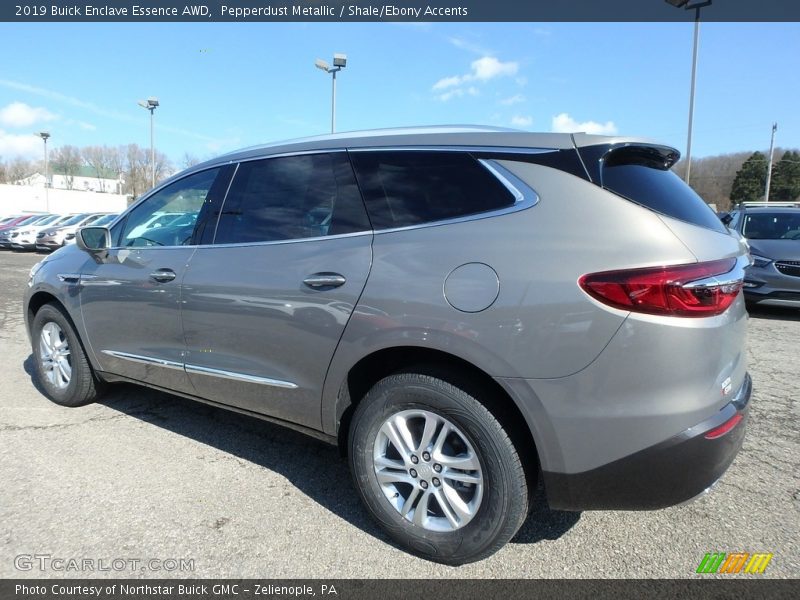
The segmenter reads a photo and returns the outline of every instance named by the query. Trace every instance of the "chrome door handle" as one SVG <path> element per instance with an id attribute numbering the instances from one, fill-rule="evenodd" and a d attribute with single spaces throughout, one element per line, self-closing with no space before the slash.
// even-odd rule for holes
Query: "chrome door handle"
<path id="1" fill-rule="evenodd" d="M 176 274 L 172 269 L 162 268 L 164 269 L 159 269 L 151 273 L 149 277 L 156 281 L 161 282 L 168 282 L 173 280 L 176 278 Z"/>
<path id="2" fill-rule="evenodd" d="M 308 286 L 315 289 L 330 287 L 338 287 L 344 284 L 346 281 L 345 277 L 337 273 L 323 272 L 319 273 L 316 273 L 305 278 L 303 283 Z"/>

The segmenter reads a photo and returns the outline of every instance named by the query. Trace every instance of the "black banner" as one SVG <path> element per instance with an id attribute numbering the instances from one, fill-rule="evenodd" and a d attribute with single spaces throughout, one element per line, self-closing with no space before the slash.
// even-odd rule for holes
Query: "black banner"
<path id="1" fill-rule="evenodd" d="M 178 22 L 185 21 L 214 22 L 351 22 L 360 21 L 429 22 L 434 21 L 467 22 L 530 21 L 653 22 L 694 20 L 699 9 L 702 21 L 800 21 L 800 2 L 792 0 L 624 0 L 398 0 L 392 3 L 378 0 L 231 0 L 194 3 L 171 0 L 49 0 L 45 2 L 3 2 L 0 8 L 0 21 L 53 22 Z"/>
<path id="2" fill-rule="evenodd" d="M 595 600 L 636 600 L 654 598 L 763 600 L 783 600 L 797 597 L 797 581 L 747 578 L 680 580 L 469 580 L 465 579 L 437 580 L 259 580 L 252 579 L 230 580 L 104 580 L 100 579 L 28 580 L 0 580 L 0 597 L 4 600 L 145 600 L 261 600 L 281 598 L 318 598 L 342 600 L 405 600 L 411 598 L 425 598 L 469 600 L 487 600 L 497 598 L 504 600 L 528 600 L 560 598 Z"/>

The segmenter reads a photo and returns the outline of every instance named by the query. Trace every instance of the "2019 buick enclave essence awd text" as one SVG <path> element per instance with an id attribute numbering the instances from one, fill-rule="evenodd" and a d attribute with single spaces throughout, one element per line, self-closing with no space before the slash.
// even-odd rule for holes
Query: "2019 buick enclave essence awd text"
<path id="1" fill-rule="evenodd" d="M 348 458 L 355 485 L 370 513 L 399 544 L 416 554 L 455 565 L 487 557 L 511 539 L 527 516 L 536 483 L 541 477 L 550 507 L 562 509 L 652 509 L 680 503 L 700 494 L 723 474 L 742 444 L 751 386 L 744 351 L 746 312 L 740 292 L 748 252 L 698 196 L 669 170 L 679 156 L 674 149 L 634 138 L 528 133 L 475 127 L 388 130 L 327 136 L 243 150 L 191 168 L 155 188 L 108 226 L 81 228 L 75 245 L 58 250 L 32 269 L 24 307 L 39 379 L 51 400 L 73 407 L 96 400 L 108 383 L 134 382 L 282 423 L 338 444 Z M 141 226 L 166 213 L 176 216 L 159 226 Z"/>

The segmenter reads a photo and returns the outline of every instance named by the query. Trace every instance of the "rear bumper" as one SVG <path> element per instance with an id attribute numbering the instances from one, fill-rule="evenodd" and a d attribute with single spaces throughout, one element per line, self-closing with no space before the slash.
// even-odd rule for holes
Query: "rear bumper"
<path id="1" fill-rule="evenodd" d="M 699 495 L 720 478 L 730 465 L 741 447 L 744 437 L 752 385 L 748 374 L 735 397 L 714 416 L 661 443 L 592 470 L 573 474 L 543 472 L 548 501 L 552 508 L 564 510 L 591 510 L 595 509 L 632 510 L 656 509 L 683 503 Z M 729 431 L 712 439 L 705 437 L 712 431 L 740 417 L 738 421 Z"/>

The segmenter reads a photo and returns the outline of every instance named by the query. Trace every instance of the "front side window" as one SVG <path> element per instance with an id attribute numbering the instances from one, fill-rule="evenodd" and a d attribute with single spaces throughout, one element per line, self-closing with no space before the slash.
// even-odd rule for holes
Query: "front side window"
<path id="1" fill-rule="evenodd" d="M 515 201 L 513 194 L 493 175 L 469 154 L 464 152 L 406 151 L 367 151 L 352 153 L 353 163 L 374 229 L 403 227 L 438 221 L 496 210 L 513 205 Z"/>
<path id="2" fill-rule="evenodd" d="M 209 196 L 220 169 L 215 168 L 190 175 L 173 183 L 157 192 L 135 208 L 127 216 L 117 245 L 125 247 L 168 246 L 178 246 L 190 244 L 199 212 Z"/>
<path id="3" fill-rule="evenodd" d="M 241 163 L 237 171 L 219 217 L 215 239 L 216 244 L 267 242 L 329 236 L 370 230 L 369 224 L 350 164 L 344 152 L 279 157 Z"/>

